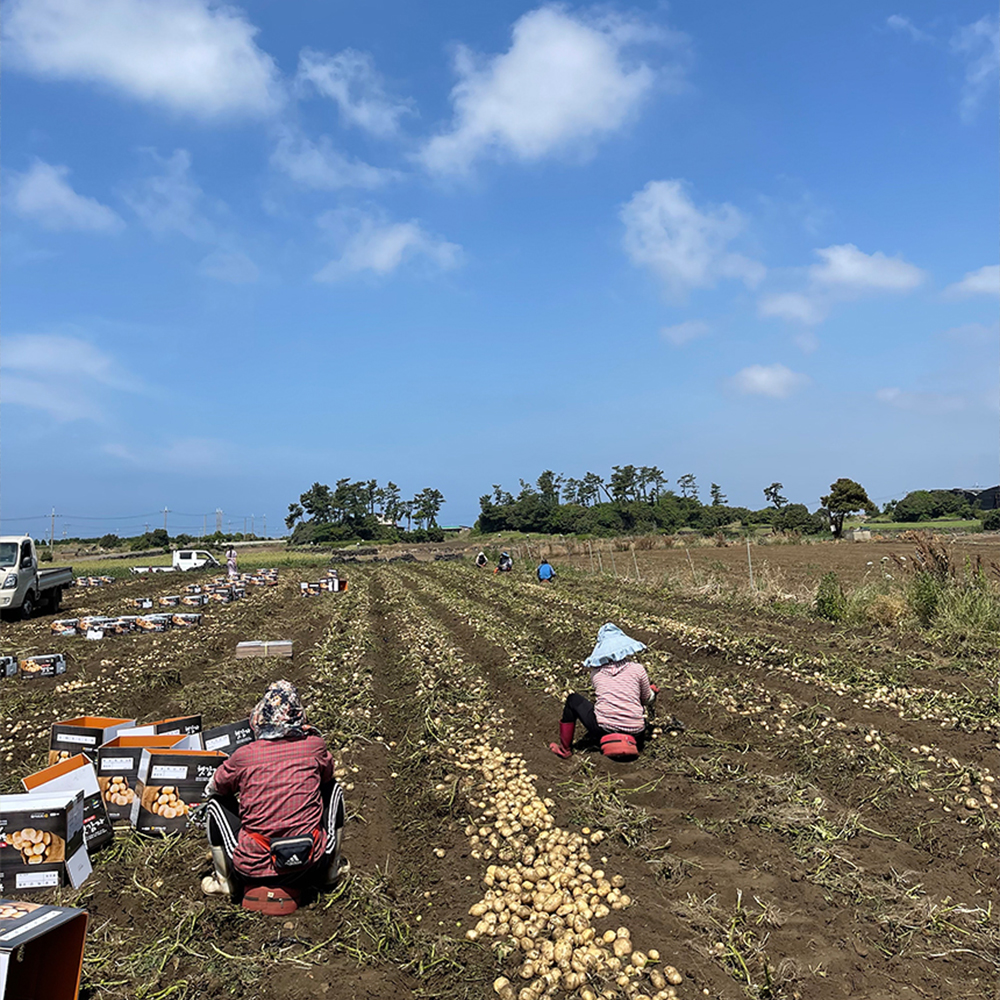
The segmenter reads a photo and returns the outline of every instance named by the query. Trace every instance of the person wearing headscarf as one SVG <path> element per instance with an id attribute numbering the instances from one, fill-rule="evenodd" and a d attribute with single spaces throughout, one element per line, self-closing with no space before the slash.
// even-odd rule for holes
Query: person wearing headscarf
<path id="1" fill-rule="evenodd" d="M 236 896 L 245 886 L 295 884 L 333 885 L 341 871 L 340 843 L 344 817 L 343 794 L 334 779 L 334 762 L 319 731 L 308 723 L 296 687 L 285 679 L 273 682 L 251 713 L 249 721 L 255 740 L 236 749 L 217 769 L 207 788 L 206 827 L 216 874 L 202 880 L 204 893 Z M 278 869 L 272 848 L 280 838 L 311 838 L 295 868 Z"/>
<path id="2" fill-rule="evenodd" d="M 237 561 L 238 555 L 234 546 L 230 544 L 230 548 L 226 551 L 227 569 L 228 575 L 231 580 L 235 579 L 238 575 Z"/>
<path id="3" fill-rule="evenodd" d="M 600 628 L 593 652 L 582 664 L 589 669 L 596 697 L 593 702 L 579 693 L 571 693 L 566 699 L 559 731 L 560 740 L 549 745 L 550 751 L 563 758 L 570 758 L 577 720 L 583 724 L 590 738 L 596 742 L 611 734 L 625 734 L 634 737 L 640 747 L 646 728 L 644 705 L 652 707 L 657 691 L 650 683 L 646 670 L 635 660 L 635 656 L 646 648 L 644 644 L 627 636 L 617 625 L 607 623 Z"/>

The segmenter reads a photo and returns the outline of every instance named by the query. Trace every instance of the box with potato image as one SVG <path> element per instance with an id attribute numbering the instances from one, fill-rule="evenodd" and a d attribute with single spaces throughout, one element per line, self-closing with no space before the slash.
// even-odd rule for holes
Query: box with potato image
<path id="1" fill-rule="evenodd" d="M 76 1000 L 79 993 L 88 915 L 85 909 L 51 906 L 0 898 L 0 996 L 8 1000 Z"/>
<path id="2" fill-rule="evenodd" d="M 114 835 L 92 761 L 82 753 L 23 778 L 22 783 L 27 792 L 41 794 L 82 791 L 84 796 L 83 833 L 88 852 L 92 852 L 110 842 Z"/>
<path id="3" fill-rule="evenodd" d="M 92 869 L 83 834 L 84 794 L 82 790 L 63 792 L 0 795 L 0 894 L 54 888 L 67 884 L 77 888 L 86 880 Z"/>
<path id="4" fill-rule="evenodd" d="M 96 761 L 99 747 L 117 735 L 119 731 L 135 725 L 136 719 L 109 717 L 84 716 L 54 723 L 51 732 L 48 763 L 52 765 L 82 752 L 92 761 Z"/>
<path id="5" fill-rule="evenodd" d="M 97 767 L 97 779 L 111 823 L 130 821 L 132 805 L 136 795 L 137 778 L 143 750 L 147 748 L 172 749 L 200 749 L 200 734 L 185 736 L 175 734 L 138 736 L 119 735 L 102 745 L 98 750 Z"/>
<path id="6" fill-rule="evenodd" d="M 0 658 L 0 679 L 2 679 L 16 676 L 18 671 L 18 661 L 16 656 L 2 655 Z"/>
<path id="7" fill-rule="evenodd" d="M 148 748 L 143 751 L 139 767 L 138 780 L 131 812 L 131 821 L 134 828 L 142 833 L 170 833 L 185 830 L 189 811 L 204 801 L 206 787 L 216 769 L 226 758 L 225 754 L 216 751 Z"/>

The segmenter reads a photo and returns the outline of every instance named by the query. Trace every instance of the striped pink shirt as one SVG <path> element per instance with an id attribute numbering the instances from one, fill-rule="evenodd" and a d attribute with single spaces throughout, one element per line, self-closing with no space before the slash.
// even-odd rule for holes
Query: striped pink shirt
<path id="1" fill-rule="evenodd" d="M 638 733 L 643 731 L 645 725 L 643 706 L 652 693 L 646 669 L 632 660 L 591 668 L 591 680 L 596 692 L 595 713 L 598 724 L 608 732 Z"/>

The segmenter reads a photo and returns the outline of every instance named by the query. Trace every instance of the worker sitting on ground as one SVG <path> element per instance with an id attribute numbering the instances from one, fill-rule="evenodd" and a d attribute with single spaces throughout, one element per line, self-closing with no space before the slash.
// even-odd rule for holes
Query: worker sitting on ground
<path id="1" fill-rule="evenodd" d="M 537 569 L 537 577 L 540 582 L 546 582 L 554 579 L 556 575 L 554 568 L 549 563 L 547 559 L 543 558 L 540 563 Z"/>
<path id="2" fill-rule="evenodd" d="M 645 741 L 646 723 L 643 709 L 645 704 L 652 712 L 658 688 L 651 684 L 645 670 L 633 657 L 646 648 L 644 644 L 629 637 L 614 624 L 608 623 L 600 628 L 593 652 L 582 664 L 589 669 L 596 696 L 595 703 L 577 693 L 571 693 L 566 699 L 560 727 L 560 740 L 549 745 L 551 751 L 563 758 L 571 757 L 576 721 L 582 722 L 591 740 L 600 743 L 603 754 L 618 760 L 629 760 L 637 756 Z M 672 720 L 671 728 L 682 729 L 680 722 Z"/>
<path id="3" fill-rule="evenodd" d="M 339 857 L 344 816 L 343 794 L 334 777 L 334 762 L 319 731 L 308 724 L 296 687 L 286 680 L 273 681 L 249 718 L 255 741 L 240 747 L 217 769 L 207 788 L 206 825 L 215 874 L 202 880 L 202 890 L 208 895 L 226 894 L 235 901 L 242 896 L 243 907 L 275 914 L 292 912 L 303 890 L 330 888 L 348 867 Z"/>
<path id="4" fill-rule="evenodd" d="M 502 552 L 498 562 L 498 566 L 494 572 L 510 572 L 513 568 L 513 561 L 508 551 Z"/>
<path id="5" fill-rule="evenodd" d="M 480 551 L 475 559 L 475 563 L 478 568 L 483 568 L 487 566 L 489 561 L 484 551 Z"/>

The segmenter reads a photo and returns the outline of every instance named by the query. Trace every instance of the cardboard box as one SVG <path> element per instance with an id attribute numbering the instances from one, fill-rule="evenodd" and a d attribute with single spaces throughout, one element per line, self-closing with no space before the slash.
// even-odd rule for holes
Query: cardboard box
<path id="1" fill-rule="evenodd" d="M 54 888 L 68 883 L 76 888 L 82 885 L 92 870 L 83 834 L 84 794 L 81 790 L 43 794 L 0 795 L 0 894 Z M 28 858 L 42 859 L 29 862 Z"/>
<path id="2" fill-rule="evenodd" d="M 198 584 L 190 584 L 185 587 L 185 593 L 189 595 L 201 595 L 204 589 Z"/>
<path id="3" fill-rule="evenodd" d="M 208 604 L 209 598 L 208 594 L 199 593 L 197 594 L 189 594 L 182 597 L 181 604 L 185 606 L 198 607 Z"/>
<path id="4" fill-rule="evenodd" d="M 16 676 L 18 672 L 18 661 L 16 657 L 4 655 L 0 657 L 0 679 L 2 679 Z"/>
<path id="5" fill-rule="evenodd" d="M 194 627 L 200 625 L 202 620 L 202 614 L 198 613 L 189 613 L 184 612 L 171 615 L 173 625 L 180 627 Z"/>
<path id="6" fill-rule="evenodd" d="M 76 1000 L 80 985 L 88 915 L 85 910 L 63 907 L 46 906 L 28 902 L 0 899 L 0 997 L 10 1000 Z"/>
<path id="7" fill-rule="evenodd" d="M 293 640 L 259 641 L 238 642 L 236 649 L 236 658 L 259 657 L 271 657 L 292 658 L 293 652 Z"/>
<path id="8" fill-rule="evenodd" d="M 63 620 L 56 620 L 51 623 L 51 630 L 53 635 L 70 637 L 78 634 L 78 629 L 79 619 L 65 619 Z"/>
<path id="9" fill-rule="evenodd" d="M 176 735 L 117 736 L 99 747 L 97 758 L 97 779 L 109 819 L 112 823 L 130 820 L 132 806 L 136 793 L 138 771 L 143 750 L 147 748 L 175 749 L 202 749 L 200 734 L 186 736 Z"/>
<path id="10" fill-rule="evenodd" d="M 48 761 L 52 765 L 82 752 L 92 761 L 96 761 L 99 747 L 116 736 L 121 730 L 135 726 L 136 720 L 112 717 L 96 717 L 84 716 L 58 722 L 52 725 Z"/>
<path id="11" fill-rule="evenodd" d="M 113 830 L 105 806 L 92 760 L 82 753 L 23 778 L 22 783 L 28 793 L 43 794 L 82 791 L 84 796 L 83 832 L 88 854 L 113 840 Z"/>
<path id="12" fill-rule="evenodd" d="M 149 748 L 143 750 L 139 768 L 137 786 L 130 817 L 133 828 L 144 833 L 168 833 L 181 831 L 187 828 L 189 810 L 205 801 L 205 788 L 219 765 L 226 759 L 226 755 L 217 751 Z"/>
<path id="13" fill-rule="evenodd" d="M 227 724 L 207 730 L 202 733 L 202 744 L 204 750 L 219 751 L 229 756 L 239 747 L 254 741 L 254 735 L 248 719 L 237 722 Z"/>
<path id="14" fill-rule="evenodd" d="M 20 674 L 26 678 L 51 677 L 66 673 L 66 663 L 63 654 L 49 654 L 29 657 L 20 660 L 18 665 Z"/>
<path id="15" fill-rule="evenodd" d="M 138 630 L 146 632 L 165 632 L 170 626 L 170 616 L 165 614 L 157 614 L 153 615 L 138 616 L 135 620 Z"/>
<path id="16" fill-rule="evenodd" d="M 135 608 L 146 610 L 154 608 L 154 602 L 152 598 L 146 597 L 141 598 L 135 598 L 132 603 Z"/>
<path id="17" fill-rule="evenodd" d="M 189 716 L 175 717 L 144 724 L 119 731 L 118 736 L 182 735 L 199 734 L 202 730 L 202 715 Z"/>
<path id="18" fill-rule="evenodd" d="M 174 607 L 179 605 L 181 601 L 181 595 L 163 595 L 158 598 L 158 602 L 161 607 Z"/>

